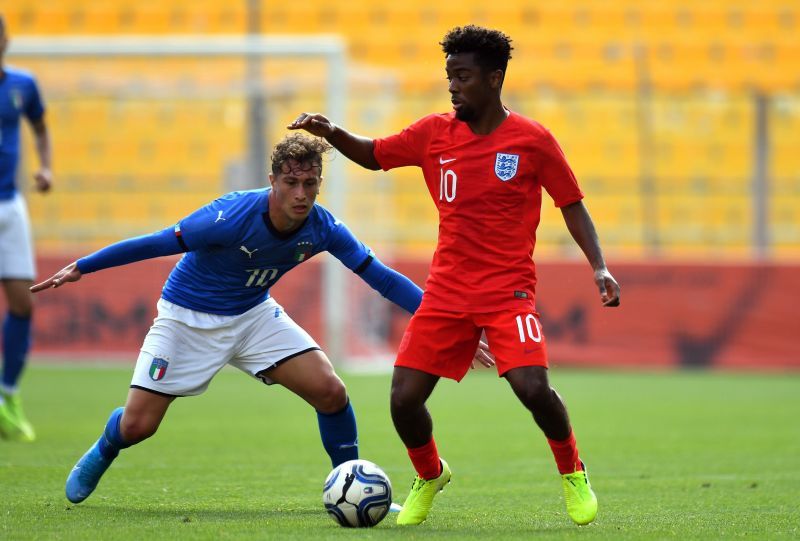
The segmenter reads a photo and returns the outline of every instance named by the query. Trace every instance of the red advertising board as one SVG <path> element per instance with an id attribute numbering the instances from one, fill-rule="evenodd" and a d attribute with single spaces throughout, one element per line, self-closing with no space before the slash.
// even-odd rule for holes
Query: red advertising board
<path id="1" fill-rule="evenodd" d="M 544 262 L 538 265 L 537 303 L 553 364 L 644 367 L 663 366 L 800 369 L 800 321 L 794 305 L 800 266 L 755 264 L 726 265 L 617 263 L 612 268 L 622 287 L 622 306 L 612 309 L 602 307 L 588 266 L 584 263 Z M 161 258 L 87 275 L 80 282 L 37 295 L 34 325 L 34 353 L 75 356 L 129 353 L 134 356 L 155 314 L 155 303 L 175 258 Z M 325 346 L 322 326 L 320 261 L 315 259 L 290 272 L 271 291 L 287 312 Z M 383 333 L 386 351 L 394 351 L 409 316 L 391 306 Z M 401 260 L 391 263 L 419 284 L 424 284 L 428 261 Z M 40 276 L 47 276 L 69 262 L 69 257 L 39 258 Z M 360 310 L 358 302 L 352 302 L 351 310 Z"/>

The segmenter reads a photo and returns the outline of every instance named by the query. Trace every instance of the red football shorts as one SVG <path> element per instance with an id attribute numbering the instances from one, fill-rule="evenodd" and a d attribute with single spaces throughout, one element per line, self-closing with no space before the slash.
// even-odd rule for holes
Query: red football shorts
<path id="1" fill-rule="evenodd" d="M 518 307 L 490 313 L 475 313 L 453 312 L 426 308 L 424 302 L 410 321 L 400 344 L 395 365 L 419 370 L 427 373 L 460 381 L 471 367 L 483 329 L 491 352 L 494 356 L 499 377 L 511 369 L 523 366 L 548 366 L 544 335 L 533 302 L 521 302 Z"/>

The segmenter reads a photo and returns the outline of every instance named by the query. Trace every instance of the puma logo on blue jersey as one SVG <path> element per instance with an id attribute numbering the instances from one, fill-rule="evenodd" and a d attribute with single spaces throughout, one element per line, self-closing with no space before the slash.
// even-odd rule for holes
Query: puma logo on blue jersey
<path id="1" fill-rule="evenodd" d="M 244 245 L 240 245 L 240 250 L 244 252 L 248 255 L 248 259 L 251 259 L 253 254 L 257 251 L 259 250 L 257 249 L 255 249 L 251 251 L 247 249 Z"/>

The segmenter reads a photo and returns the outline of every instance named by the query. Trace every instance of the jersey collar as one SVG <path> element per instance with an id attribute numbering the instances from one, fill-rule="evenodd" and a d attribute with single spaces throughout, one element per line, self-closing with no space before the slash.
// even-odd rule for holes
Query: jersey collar
<path id="1" fill-rule="evenodd" d="M 293 237 L 303 229 L 308 221 L 309 214 L 300 226 L 293 231 L 286 232 L 277 230 L 269 218 L 269 208 L 260 215 L 264 221 L 264 225 L 267 226 L 267 229 L 273 236 L 283 240 L 289 239 Z"/>

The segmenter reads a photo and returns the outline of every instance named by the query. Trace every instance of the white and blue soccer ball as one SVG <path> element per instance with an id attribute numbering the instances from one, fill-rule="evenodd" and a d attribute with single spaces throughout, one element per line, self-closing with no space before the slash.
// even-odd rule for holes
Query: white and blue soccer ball
<path id="1" fill-rule="evenodd" d="M 389 512 L 392 500 L 392 488 L 389 478 L 382 469 L 370 461 L 358 459 L 345 462 L 333 469 L 326 479 L 323 489 L 323 502 L 329 515 L 343 527 L 371 527 L 377 525 Z"/>

